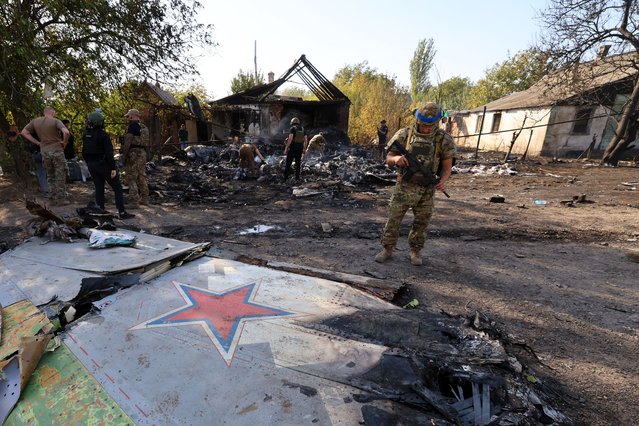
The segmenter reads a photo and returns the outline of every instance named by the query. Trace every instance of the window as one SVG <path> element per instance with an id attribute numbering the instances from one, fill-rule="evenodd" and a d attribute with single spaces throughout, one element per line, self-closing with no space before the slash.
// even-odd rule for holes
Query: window
<path id="1" fill-rule="evenodd" d="M 495 113 L 493 116 L 493 120 L 491 130 L 491 132 L 497 132 L 499 129 L 502 114 L 500 113 Z"/>
<path id="2" fill-rule="evenodd" d="M 590 120 L 590 118 L 594 110 L 594 107 L 588 107 L 579 107 L 575 115 L 572 131 L 571 133 L 576 134 L 588 134 L 588 127 Z"/>
<path id="3" fill-rule="evenodd" d="M 483 126 L 483 115 L 481 115 L 477 117 L 476 127 L 475 129 L 475 133 L 479 133 L 481 130 Z"/>

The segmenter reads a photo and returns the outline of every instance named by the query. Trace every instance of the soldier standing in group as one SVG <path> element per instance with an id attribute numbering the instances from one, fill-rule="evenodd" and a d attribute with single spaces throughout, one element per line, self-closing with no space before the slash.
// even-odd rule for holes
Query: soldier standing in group
<path id="1" fill-rule="evenodd" d="M 107 133 L 103 130 L 104 124 L 104 118 L 102 114 L 97 111 L 89 114 L 86 122 L 87 128 L 83 136 L 82 154 L 92 178 L 95 186 L 95 198 L 97 206 L 104 210 L 105 208 L 105 183 L 108 183 L 114 191 L 116 205 L 119 219 L 128 219 L 135 216 L 125 211 L 122 185 L 121 184 L 113 155 L 113 146 L 110 138 Z"/>
<path id="2" fill-rule="evenodd" d="M 144 124 L 140 122 L 140 112 L 136 109 L 129 109 L 124 117 L 130 120 L 124 138 L 122 149 L 122 154 L 124 161 L 126 177 L 126 181 L 129 187 L 129 200 L 130 208 L 137 208 L 141 205 L 149 205 L 149 190 L 146 175 L 147 150 L 150 145 L 149 130 Z"/>
<path id="3" fill-rule="evenodd" d="M 303 154 L 306 150 L 308 142 L 308 138 L 303 127 L 301 126 L 300 121 L 297 117 L 293 117 L 290 122 L 291 126 L 285 148 L 284 153 L 286 156 L 286 163 L 284 175 L 284 180 L 286 181 L 291 172 L 293 159 L 295 159 L 295 178 L 299 181 L 301 170 L 301 159 Z"/>
<path id="4" fill-rule="evenodd" d="M 40 146 L 43 164 L 46 171 L 47 180 L 50 197 L 52 204 L 64 205 L 69 204 L 66 192 L 67 166 L 64 154 L 64 150 L 67 144 L 69 135 L 69 131 L 59 119 L 55 118 L 55 110 L 51 107 L 45 107 L 44 112 L 44 116 L 33 120 L 25 126 L 21 133 L 27 140 L 36 145 Z M 37 139 L 33 136 L 37 134 Z"/>
<path id="5" fill-rule="evenodd" d="M 425 242 L 425 235 L 434 207 L 434 190 L 445 191 L 445 185 L 451 174 L 455 149 L 454 140 L 450 135 L 439 128 L 438 124 L 442 117 L 442 108 L 433 102 L 429 102 L 415 112 L 416 121 L 412 127 L 399 129 L 387 144 L 388 153 L 386 159 L 386 164 L 390 166 L 396 166 L 400 168 L 389 206 L 389 216 L 380 239 L 384 249 L 376 255 L 375 261 L 381 263 L 391 258 L 393 251 L 398 239 L 401 222 L 408 209 L 412 208 L 414 219 L 408 238 L 409 246 L 409 255 L 411 264 L 418 266 L 422 264 L 421 251 Z M 395 141 L 399 142 L 406 150 L 414 155 L 424 167 L 436 174 L 441 165 L 440 180 L 435 186 L 422 186 L 417 179 L 406 182 L 402 181 L 402 177 L 408 165 L 408 160 L 392 146 Z M 421 174 L 416 173 L 416 179 Z"/>

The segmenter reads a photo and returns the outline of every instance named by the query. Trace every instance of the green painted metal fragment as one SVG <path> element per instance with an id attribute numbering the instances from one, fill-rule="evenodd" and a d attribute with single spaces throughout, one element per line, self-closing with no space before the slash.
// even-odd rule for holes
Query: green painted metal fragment
<path id="1" fill-rule="evenodd" d="M 27 386 L 20 400 L 6 421 L 6 426 L 31 425 L 133 425 L 134 423 L 110 397 L 107 393 L 66 346 L 63 344 L 53 352 L 45 353 Z"/>

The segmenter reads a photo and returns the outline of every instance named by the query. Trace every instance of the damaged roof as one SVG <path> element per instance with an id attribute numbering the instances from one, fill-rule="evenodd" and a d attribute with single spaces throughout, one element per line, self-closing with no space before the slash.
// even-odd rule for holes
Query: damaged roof
<path id="1" fill-rule="evenodd" d="M 583 63 L 573 68 L 556 71 L 544 77 L 538 82 L 525 91 L 516 92 L 496 100 L 485 105 L 487 111 L 494 111 L 551 106 L 567 102 L 580 95 L 620 83 L 635 77 L 638 72 L 639 62 L 635 52 L 630 54 L 615 55 Z M 484 110 L 482 106 L 465 112 L 480 112 Z"/>
<path id="2" fill-rule="evenodd" d="M 298 76 L 315 96 L 320 101 L 345 101 L 350 102 L 347 96 L 343 93 L 331 82 L 315 68 L 305 56 L 301 55 L 289 69 L 279 78 L 273 82 L 253 87 L 210 103 L 212 105 L 233 105 L 249 103 L 258 103 L 263 102 L 273 95 L 278 88 L 293 77 Z"/>
<path id="3" fill-rule="evenodd" d="M 152 84 L 144 80 L 140 87 L 143 88 L 147 88 L 164 104 L 176 106 L 179 104 L 175 97 L 170 93 L 162 89 L 157 85 Z"/>

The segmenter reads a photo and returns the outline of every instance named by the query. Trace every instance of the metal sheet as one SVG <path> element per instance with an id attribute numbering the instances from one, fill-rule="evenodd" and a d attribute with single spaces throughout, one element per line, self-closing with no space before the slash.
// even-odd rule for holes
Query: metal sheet
<path id="1" fill-rule="evenodd" d="M 111 274 L 143 267 L 173 257 L 197 247 L 199 245 L 147 234 L 130 231 L 122 231 L 136 236 L 137 240 L 135 247 L 115 247 L 99 249 L 89 249 L 87 240 L 78 240 L 72 243 L 55 241 L 51 242 L 34 237 L 2 255 L 4 257 L 27 260 L 40 263 L 46 265 L 91 272 L 102 274 Z"/>
<path id="2" fill-rule="evenodd" d="M 24 242 L 13 250 L 3 253 L 0 258 L 0 290 L 3 290 L 0 301 L 4 304 L 14 303 L 26 297 L 36 305 L 43 305 L 55 298 L 64 301 L 71 301 L 80 291 L 82 278 L 98 277 L 102 274 L 113 274 L 147 266 L 172 258 L 198 247 L 198 245 L 146 234 L 127 231 L 137 236 L 138 242 L 135 247 L 118 247 L 102 249 L 90 249 L 86 240 L 79 240 L 72 243 L 64 242 L 48 242 L 36 237 Z"/>
<path id="3" fill-rule="evenodd" d="M 111 396 L 137 424 L 192 425 L 229 424 L 357 424 L 362 420 L 361 405 L 352 398 L 353 393 L 366 393 L 349 385 L 349 377 L 358 376 L 376 364 L 387 349 L 382 346 L 360 342 L 322 332 L 317 322 L 335 315 L 346 315 L 360 309 L 397 309 L 391 305 L 343 284 L 225 260 L 205 258 L 172 270 L 148 284 L 121 291 L 96 304 L 102 312 L 74 323 L 67 332 L 65 342 Z"/>
<path id="4" fill-rule="evenodd" d="M 63 301 L 70 301 L 79 293 L 82 279 L 88 277 L 98 277 L 93 273 L 73 270 L 41 263 L 37 261 L 8 256 L 4 253 L 0 261 L 0 282 L 18 289 L 25 296 L 20 299 L 29 299 L 36 305 L 42 305 L 51 301 L 54 297 Z"/>
<path id="5" fill-rule="evenodd" d="M 25 294 L 20 289 L 13 280 L 9 278 L 10 272 L 8 265 L 4 263 L 2 258 L 0 256 L 0 306 L 7 306 L 27 298 Z"/>
<path id="6" fill-rule="evenodd" d="M 79 361 L 63 344 L 52 352 L 46 353 L 42 358 L 17 404 L 9 416 L 4 426 L 42 425 L 51 426 L 84 425 L 130 425 L 134 423 L 108 395 Z"/>

